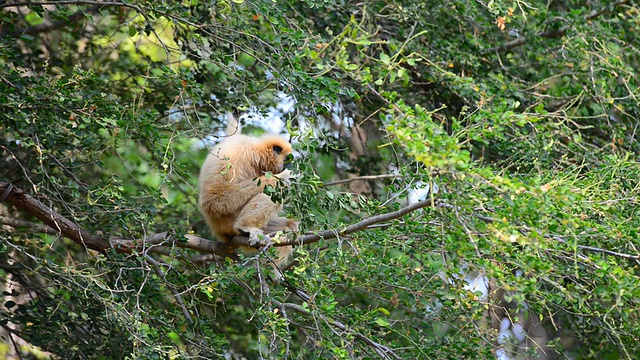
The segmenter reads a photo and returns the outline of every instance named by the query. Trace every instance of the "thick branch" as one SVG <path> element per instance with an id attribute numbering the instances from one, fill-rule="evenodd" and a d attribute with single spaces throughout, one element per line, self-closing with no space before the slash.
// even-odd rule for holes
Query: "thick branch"
<path id="1" fill-rule="evenodd" d="M 155 246 L 159 247 L 172 246 L 189 249 L 221 256 L 235 258 L 234 251 L 238 245 L 249 246 L 249 237 L 235 236 L 233 244 L 214 241 L 192 235 L 184 235 L 186 241 L 180 241 L 170 232 L 157 233 L 138 240 L 118 239 L 109 241 L 88 232 L 74 222 L 64 217 L 20 189 L 9 183 L 0 183 L 0 201 L 6 201 L 40 220 L 50 228 L 22 220 L 4 217 L 0 217 L 0 222 L 15 227 L 27 226 L 32 227 L 39 232 L 51 234 L 60 234 L 88 249 L 104 252 L 111 247 L 119 251 L 131 251 L 135 249 L 143 249 Z M 296 239 L 272 244 L 274 246 L 290 246 L 310 244 L 323 240 L 327 240 L 364 230 L 373 225 L 398 219 L 414 211 L 428 206 L 451 207 L 451 205 L 429 198 L 393 212 L 378 215 L 367 218 L 346 227 L 341 230 L 326 230 L 313 234 L 304 235 Z M 577 245 L 577 248 L 585 251 L 596 252 L 627 259 L 640 259 L 640 255 L 627 254 L 590 246 Z M 488 223 L 494 222 L 492 218 L 477 214 L 477 218 Z M 561 237 L 546 235 L 559 242 L 566 243 Z"/>
<path id="2" fill-rule="evenodd" d="M 167 246 L 185 248 L 207 253 L 211 253 L 225 257 L 234 257 L 233 253 L 235 245 L 222 242 L 213 241 L 193 235 L 184 235 L 185 241 L 180 241 L 170 232 L 164 232 L 151 235 L 141 239 L 132 240 L 126 239 L 117 239 L 111 240 L 111 246 L 119 250 L 126 249 L 132 250 L 146 248 L 154 246 Z"/>
<path id="3" fill-rule="evenodd" d="M 125 239 L 117 239 L 110 241 L 91 234 L 75 223 L 59 214 L 39 201 L 10 183 L 0 183 L 0 201 L 5 200 L 37 218 L 47 225 L 56 230 L 60 234 L 87 248 L 103 252 L 110 248 L 114 248 L 120 251 L 130 251 L 134 249 L 143 249 L 155 246 L 175 246 L 218 255 L 226 257 L 233 257 L 233 249 L 238 245 L 250 246 L 248 237 L 237 236 L 232 244 L 217 242 L 191 235 L 185 235 L 186 241 L 180 241 L 169 232 L 160 233 L 148 236 L 142 239 L 133 240 Z M 278 246 L 308 244 L 313 243 L 323 239 L 327 240 L 346 235 L 363 230 L 372 225 L 397 219 L 418 209 L 435 204 L 432 198 L 410 205 L 396 211 L 367 218 L 338 231 L 332 230 L 327 230 L 314 234 L 305 235 L 297 239 L 279 243 L 273 245 Z"/>
<path id="4" fill-rule="evenodd" d="M 72 221 L 64 217 L 23 191 L 19 189 L 10 183 L 0 183 L 0 199 L 6 201 L 27 212 L 37 218 L 45 224 L 58 231 L 59 233 L 77 243 L 89 249 L 96 250 L 102 252 L 110 247 L 109 242 L 88 232 Z"/>
<path id="5" fill-rule="evenodd" d="M 110 241 L 94 235 L 90 233 L 74 222 L 64 217 L 22 190 L 9 183 L 0 183 L 0 201 L 7 201 L 23 211 L 29 213 L 60 234 L 89 249 L 103 252 L 112 247 L 119 251 L 130 251 L 136 249 L 143 249 L 150 246 L 170 245 L 178 247 L 191 249 L 203 252 L 212 253 L 222 256 L 233 257 L 233 245 L 211 241 L 197 236 L 185 235 L 187 242 L 179 241 L 168 232 L 155 234 L 140 240 L 130 240 L 118 239 Z M 7 225 L 26 225 L 22 221 L 14 220 L 7 220 Z M 36 229 L 40 232 L 44 229 Z"/>
<path id="6" fill-rule="evenodd" d="M 171 233 L 165 232 L 148 236 L 142 239 L 135 240 L 119 239 L 111 241 L 114 246 L 120 246 L 128 248 L 140 248 L 141 246 L 156 245 L 171 245 L 205 252 L 214 253 L 223 256 L 229 256 L 238 245 L 243 246 L 251 246 L 250 242 L 248 237 L 239 235 L 234 238 L 233 244 L 229 244 L 221 242 L 214 242 L 206 239 L 191 235 L 185 235 L 186 242 L 175 241 Z M 308 234 L 292 240 L 275 243 L 269 245 L 276 246 L 281 246 L 302 245 L 314 243 L 323 240 L 327 240 L 354 233 L 368 228 L 373 225 L 397 219 L 417 210 L 429 206 L 440 206 L 444 203 L 438 202 L 430 198 L 419 202 L 412 204 L 393 212 L 378 215 L 367 218 L 348 226 L 341 230 L 326 230 L 313 234 Z M 263 247 L 268 244 L 258 244 L 258 247 Z"/>

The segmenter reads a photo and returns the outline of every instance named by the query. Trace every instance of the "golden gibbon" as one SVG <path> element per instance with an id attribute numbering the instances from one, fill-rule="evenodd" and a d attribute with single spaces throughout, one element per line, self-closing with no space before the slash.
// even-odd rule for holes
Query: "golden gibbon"
<path id="1" fill-rule="evenodd" d="M 267 135 L 256 137 L 241 134 L 240 128 L 234 117 L 229 113 L 227 131 L 229 136 L 214 147 L 204 162 L 199 175 L 200 210 L 214 235 L 224 242 L 231 242 L 236 234 L 248 235 L 252 246 L 258 244 L 262 237 L 266 243 L 272 241 L 266 234 L 282 230 L 290 230 L 297 231 L 298 225 L 296 221 L 278 215 L 283 205 L 274 203 L 268 195 L 263 192 L 266 186 L 279 186 L 288 181 L 291 175 L 289 170 L 285 168 L 285 163 L 292 152 L 291 144 L 278 135 Z M 278 266 L 288 259 L 293 250 L 290 246 L 278 247 L 278 257 L 275 261 Z"/>

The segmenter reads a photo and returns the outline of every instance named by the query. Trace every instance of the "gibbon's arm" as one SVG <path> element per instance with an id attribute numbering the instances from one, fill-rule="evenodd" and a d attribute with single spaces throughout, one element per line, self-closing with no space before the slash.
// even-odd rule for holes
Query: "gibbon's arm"
<path id="1" fill-rule="evenodd" d="M 201 197 L 202 201 L 201 205 L 203 209 L 207 209 L 207 212 L 213 215 L 220 215 L 237 214 L 245 204 L 258 194 L 262 193 L 267 185 L 276 186 L 278 179 L 274 176 L 267 178 L 264 174 L 256 179 L 248 180 L 243 180 L 236 182 L 217 182 L 209 184 L 205 184 L 202 189 Z"/>

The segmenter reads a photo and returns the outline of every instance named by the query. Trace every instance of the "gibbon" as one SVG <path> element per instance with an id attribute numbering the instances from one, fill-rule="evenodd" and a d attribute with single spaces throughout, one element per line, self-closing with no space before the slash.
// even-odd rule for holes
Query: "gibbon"
<path id="1" fill-rule="evenodd" d="M 203 164 L 199 176 L 200 210 L 214 235 L 224 242 L 231 242 L 235 235 L 243 234 L 248 235 L 252 246 L 258 244 L 261 237 L 267 242 L 272 241 L 266 234 L 282 230 L 290 230 L 297 231 L 298 226 L 297 221 L 277 216 L 283 205 L 274 203 L 269 196 L 262 192 L 267 185 L 277 186 L 289 180 L 291 175 L 289 170 L 285 168 L 285 163 L 292 152 L 291 144 L 278 135 L 265 135 L 261 137 L 254 137 L 241 134 L 241 129 L 233 116 L 229 113 L 227 131 L 230 136 L 214 147 Z M 285 262 L 293 251 L 293 247 L 278 247 L 278 257 L 275 261 L 277 266 Z M 266 177 L 267 171 L 274 175 Z"/>

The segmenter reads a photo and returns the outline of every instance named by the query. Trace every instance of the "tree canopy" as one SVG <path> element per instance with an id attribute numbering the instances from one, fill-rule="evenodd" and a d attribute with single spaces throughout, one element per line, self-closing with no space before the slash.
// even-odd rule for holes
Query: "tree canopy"
<path id="1" fill-rule="evenodd" d="M 57 0 L 0 3 L 0 284 L 0 357 L 79 359 L 326 359 L 588 359 L 636 359 L 640 354 L 640 153 L 639 130 L 640 6 L 631 1 L 376 1 L 358 2 L 305 1 L 191 0 L 178 2 Z M 300 222 L 300 232 L 284 234 L 275 246 L 295 244 L 296 256 L 279 281 L 268 271 L 275 250 L 265 246 L 258 254 L 233 253 L 210 233 L 198 210 L 198 171 L 211 147 L 225 137 L 227 112 L 241 113 L 245 133 L 281 132 L 290 139 L 296 152 L 295 178 L 285 192 L 271 195 L 284 201 L 285 213 Z M 247 237 L 237 236 L 236 244 L 247 244 Z"/>

